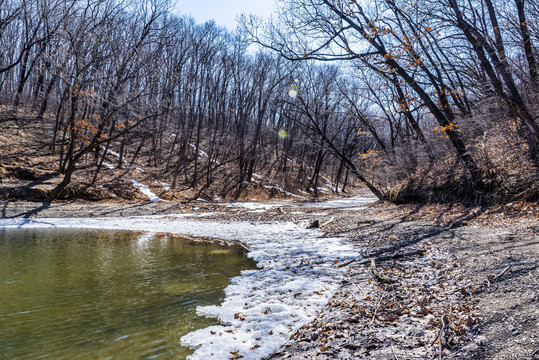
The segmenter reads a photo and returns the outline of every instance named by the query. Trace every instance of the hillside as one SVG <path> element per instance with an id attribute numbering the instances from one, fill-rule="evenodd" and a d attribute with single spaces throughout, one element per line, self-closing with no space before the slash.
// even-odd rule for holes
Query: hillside
<path id="1" fill-rule="evenodd" d="M 234 166 L 225 164 L 219 167 L 209 184 L 203 179 L 195 186 L 186 182 L 178 182 L 175 189 L 171 189 L 173 175 L 161 166 L 153 164 L 148 156 L 149 148 L 145 147 L 140 150 L 135 162 L 130 162 L 126 154 L 120 165 L 120 155 L 114 148 L 108 149 L 106 154 L 102 151 L 103 160 L 96 162 L 93 154 L 88 154 L 76 169 L 71 183 L 59 196 L 59 200 L 76 200 L 118 202 L 172 200 L 176 202 L 182 202 L 194 200 L 263 200 L 267 201 L 287 199 L 304 200 L 353 194 L 363 188 L 351 180 L 348 184 L 345 193 L 328 178 L 332 175 L 320 174 L 321 181 L 316 191 L 298 177 L 299 167 L 297 161 L 289 158 L 287 172 L 279 171 L 275 168 L 261 169 L 253 175 L 250 181 L 244 183 L 239 193 L 230 178 L 234 176 Z M 19 116 L 15 119 L 0 121 L 0 196 L 5 200 L 46 200 L 52 191 L 62 180 L 63 176 L 58 170 L 62 155 L 57 147 L 55 152 L 50 144 L 53 138 L 54 122 L 49 119 L 38 121 L 31 115 Z M 198 160 L 201 167 L 208 166 L 208 155 L 200 146 Z"/>

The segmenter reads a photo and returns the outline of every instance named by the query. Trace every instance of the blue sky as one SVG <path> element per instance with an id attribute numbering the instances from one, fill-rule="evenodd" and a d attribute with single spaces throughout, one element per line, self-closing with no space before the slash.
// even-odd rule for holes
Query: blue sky
<path id="1" fill-rule="evenodd" d="M 230 31 L 236 28 L 235 18 L 242 13 L 252 13 L 263 16 L 269 16 L 273 9 L 274 5 L 274 0 L 176 0 L 176 4 L 175 9 L 178 14 L 184 14 L 193 16 L 198 23 L 202 23 L 212 19 L 219 25 L 226 26 Z"/>

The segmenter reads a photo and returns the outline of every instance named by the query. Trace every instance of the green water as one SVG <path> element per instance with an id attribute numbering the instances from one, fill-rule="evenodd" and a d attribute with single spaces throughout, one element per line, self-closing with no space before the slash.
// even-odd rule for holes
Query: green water
<path id="1" fill-rule="evenodd" d="M 146 234 L 122 231 L 56 230 L 0 230 L 0 359 L 180 359 L 189 354 L 189 350 L 180 346 L 180 337 L 192 330 L 216 324 L 215 320 L 198 317 L 194 309 L 200 305 L 219 304 L 223 299 L 223 289 L 228 285 L 230 277 L 239 275 L 241 270 L 255 268 L 254 262 L 246 258 L 239 247 L 226 248 L 210 244 L 183 240 L 168 236 L 151 237 Z"/>

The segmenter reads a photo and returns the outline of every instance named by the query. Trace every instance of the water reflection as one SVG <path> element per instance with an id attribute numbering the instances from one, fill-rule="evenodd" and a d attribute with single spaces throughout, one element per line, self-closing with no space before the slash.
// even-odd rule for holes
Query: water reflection
<path id="1" fill-rule="evenodd" d="M 255 267 L 253 262 L 243 255 L 240 248 L 223 248 L 212 244 L 183 241 L 171 236 L 117 231 L 0 230 L 0 353 L 2 358 L 34 359 L 38 357 L 80 359 L 111 358 L 182 358 L 189 352 L 180 346 L 181 336 L 194 329 L 212 325 L 214 321 L 196 316 L 195 306 L 220 303 L 229 278 L 240 274 L 241 270 Z"/>

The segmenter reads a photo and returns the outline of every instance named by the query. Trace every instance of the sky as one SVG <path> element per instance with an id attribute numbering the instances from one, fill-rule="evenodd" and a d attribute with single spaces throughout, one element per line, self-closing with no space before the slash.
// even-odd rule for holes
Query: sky
<path id="1" fill-rule="evenodd" d="M 274 6 L 274 0 L 176 0 L 175 12 L 179 14 L 191 15 L 195 19 L 197 23 L 203 23 L 212 19 L 219 25 L 225 26 L 230 30 L 236 29 L 236 17 L 243 13 L 251 13 L 266 17 L 270 15 Z"/>

